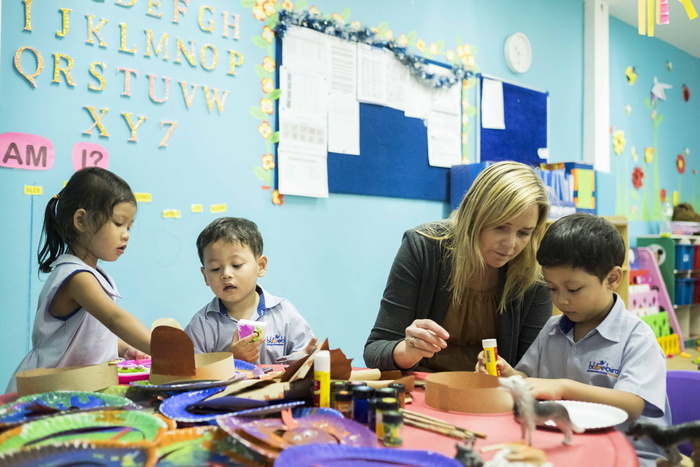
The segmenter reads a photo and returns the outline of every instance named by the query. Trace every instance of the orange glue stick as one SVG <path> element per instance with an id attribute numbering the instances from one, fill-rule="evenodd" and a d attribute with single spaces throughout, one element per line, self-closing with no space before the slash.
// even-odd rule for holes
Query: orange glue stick
<path id="1" fill-rule="evenodd" d="M 485 366 L 488 374 L 498 376 L 497 363 L 498 358 L 497 347 L 497 339 L 483 339 L 482 344 L 484 352 Z"/>

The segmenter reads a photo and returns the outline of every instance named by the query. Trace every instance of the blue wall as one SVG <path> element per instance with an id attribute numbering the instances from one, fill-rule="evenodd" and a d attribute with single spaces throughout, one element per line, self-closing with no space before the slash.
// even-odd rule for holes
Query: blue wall
<path id="1" fill-rule="evenodd" d="M 171 316 L 183 324 L 212 297 L 201 277 L 194 242 L 199 231 L 219 214 L 210 214 L 208 206 L 225 203 L 228 215 L 247 217 L 259 223 L 270 265 L 261 283 L 274 294 L 289 298 L 306 317 L 317 334 L 362 365 L 362 347 L 373 323 L 389 269 L 404 230 L 448 214 L 447 204 L 437 202 L 332 194 L 327 200 L 285 196 L 283 206 L 272 205 L 270 190 L 263 190 L 253 171 L 268 150 L 248 107 L 258 107 L 262 92 L 256 69 L 268 52 L 253 45 L 252 37 L 259 37 L 263 26 L 241 2 L 209 1 L 219 22 L 223 11 L 240 14 L 240 36 L 237 40 L 197 29 L 197 5 L 190 6 L 178 25 L 171 22 L 172 7 L 163 2 L 161 20 L 146 14 L 147 2 L 140 1 L 128 9 L 112 1 L 64 0 L 52 8 L 34 6 L 31 31 L 23 30 L 25 19 L 21 0 L 3 1 L 0 60 L 0 133 L 19 132 L 49 137 L 56 149 L 56 162 L 51 170 L 35 171 L 0 168 L 0 240 L 4 246 L 0 261 L 0 338 L 5 359 L 0 366 L 0 382 L 7 380 L 30 346 L 31 328 L 41 281 L 37 274 L 36 255 L 44 205 L 72 174 L 71 149 L 76 142 L 101 143 L 112 155 L 109 168 L 125 178 L 136 192 L 152 193 L 152 203 L 141 203 L 127 254 L 117 262 L 102 265 L 114 276 L 123 298 L 119 303 L 149 325 L 157 317 Z M 455 49 L 458 34 L 462 41 L 476 47 L 475 60 L 482 72 L 550 92 L 550 150 L 553 161 L 580 161 L 582 152 L 583 3 L 579 0 L 548 1 L 386 0 L 381 2 L 318 0 L 313 3 L 325 15 L 350 9 L 349 19 L 370 27 L 386 22 L 395 36 L 414 32 L 427 43 L 444 40 L 446 49 Z M 648 75 L 670 57 L 674 62 L 673 76 L 681 75 L 699 91 L 700 61 L 658 41 L 637 37 L 633 27 L 611 20 L 611 121 L 632 134 L 644 121 L 621 122 L 619 98 L 630 90 L 649 90 Z M 207 42 L 221 51 L 220 61 L 213 71 L 174 62 L 174 51 L 169 60 L 144 56 L 144 29 L 186 40 L 194 39 L 198 48 Z M 534 47 L 533 67 L 523 75 L 512 75 L 502 58 L 505 37 L 517 31 L 527 33 Z M 188 110 L 177 82 L 184 81 L 230 91 L 223 112 L 208 111 L 201 93 Z M 31 45 L 44 57 L 44 69 L 33 88 L 12 65 L 17 49 Z M 661 157 L 676 157 L 676 141 L 689 138 L 686 124 L 698 129 L 698 112 L 686 113 L 687 106 L 679 110 L 677 127 L 664 120 L 664 141 L 675 143 Z M 53 53 L 72 56 L 74 86 L 68 86 L 63 78 L 53 84 Z M 86 15 L 109 19 L 102 31 L 107 48 L 86 44 Z M 109 109 L 104 118 L 110 137 L 84 134 L 93 122 L 84 106 Z M 628 197 L 630 175 L 622 174 L 627 184 L 620 185 L 614 172 L 599 187 L 600 193 Z M 162 98 L 162 76 L 171 78 L 169 100 L 159 105 L 148 97 L 148 73 L 156 74 L 156 94 Z M 136 142 L 131 141 L 121 112 L 147 116 Z M 98 84 L 88 71 L 90 62 L 105 62 L 106 87 L 100 92 L 89 90 L 88 83 Z M 641 74 L 636 88 L 619 79 L 632 54 Z M 72 8 L 69 34 L 61 39 L 54 32 L 62 26 L 58 8 Z M 245 56 L 234 77 L 226 73 L 228 48 Z M 179 121 L 166 149 L 157 147 L 164 134 L 160 120 Z M 119 52 L 119 23 L 127 24 L 127 48 L 137 44 L 138 53 Z M 139 71 L 131 85 L 131 97 L 124 96 L 124 81 L 119 66 Z M 43 186 L 42 196 L 23 195 L 24 185 Z M 181 219 L 163 219 L 164 209 L 180 209 Z M 189 212 L 192 203 L 203 204 L 204 213 Z M 468 152 L 473 158 L 475 137 L 471 132 Z M 599 202 L 602 211 L 609 210 L 612 202 Z"/>

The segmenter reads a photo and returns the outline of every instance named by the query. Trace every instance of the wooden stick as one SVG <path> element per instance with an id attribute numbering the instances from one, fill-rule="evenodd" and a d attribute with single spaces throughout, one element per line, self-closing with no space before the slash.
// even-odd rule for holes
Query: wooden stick
<path id="1" fill-rule="evenodd" d="M 405 423 L 420 428 L 428 429 L 428 426 L 443 430 L 441 431 L 436 431 L 450 436 L 464 438 L 470 435 L 480 438 L 486 439 L 487 435 L 480 433 L 474 432 L 458 426 L 449 423 L 443 420 L 416 412 L 405 409 L 401 409 L 401 411 L 404 415 Z"/>

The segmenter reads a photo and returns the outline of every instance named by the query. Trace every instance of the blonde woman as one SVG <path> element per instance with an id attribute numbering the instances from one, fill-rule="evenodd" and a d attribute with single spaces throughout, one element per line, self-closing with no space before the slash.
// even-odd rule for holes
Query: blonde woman
<path id="1" fill-rule="evenodd" d="M 536 261 L 536 253 L 545 229 L 549 208 L 546 186 L 529 166 L 516 162 L 504 161 L 489 166 L 479 174 L 459 206 L 447 220 L 428 223 L 406 231 L 390 272 L 377 319 L 364 348 L 365 364 L 371 368 L 431 371 L 473 371 L 484 338 L 497 338 L 499 356 L 509 361 L 518 362 L 552 313 L 552 305 L 548 290 L 541 279 L 541 270 Z"/>

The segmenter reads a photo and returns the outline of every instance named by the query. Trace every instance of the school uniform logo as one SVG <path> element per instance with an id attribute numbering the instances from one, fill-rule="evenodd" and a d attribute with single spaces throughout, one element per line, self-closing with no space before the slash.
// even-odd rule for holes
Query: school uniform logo
<path id="1" fill-rule="evenodd" d="M 602 374 L 614 377 L 619 377 L 620 371 L 621 370 L 610 367 L 604 359 L 599 361 L 589 361 L 587 372 L 591 373 L 595 373 Z"/>
<path id="2" fill-rule="evenodd" d="M 266 341 L 266 345 L 269 347 L 280 346 L 284 346 L 285 344 L 285 340 L 283 336 L 279 334 L 275 334 L 273 335 L 268 335 Z"/>

